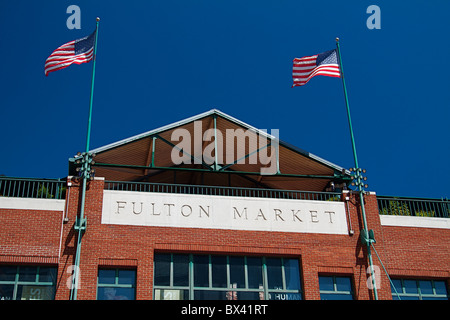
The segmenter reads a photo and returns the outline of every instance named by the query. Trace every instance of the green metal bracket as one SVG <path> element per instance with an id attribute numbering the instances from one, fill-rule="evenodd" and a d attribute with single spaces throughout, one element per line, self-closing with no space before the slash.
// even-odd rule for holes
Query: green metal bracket
<path id="1" fill-rule="evenodd" d="M 368 233 L 369 234 L 367 234 L 365 229 L 362 229 L 361 232 L 361 243 L 364 245 L 368 245 L 372 243 L 376 243 L 376 241 L 374 236 L 374 232 L 371 228 Z M 367 237 L 368 235 L 368 239 Z"/>
<path id="2" fill-rule="evenodd" d="M 106 163 L 96 163 L 95 166 L 98 167 L 109 167 L 126 168 L 137 169 L 160 170 L 188 171 L 195 172 L 213 172 L 227 174 L 231 173 L 235 174 L 256 175 L 261 175 L 261 172 L 238 171 L 224 170 L 213 171 L 211 167 L 209 167 L 210 169 L 191 168 L 177 167 L 170 167 L 154 166 L 154 167 L 138 165 L 129 165 Z M 281 173 L 272 176 L 283 177 L 301 178 L 312 179 L 335 179 L 338 177 L 335 175 L 327 175 L 305 174 L 285 174 Z M 341 179 L 345 179 L 344 175 Z"/>
<path id="3" fill-rule="evenodd" d="M 341 172 L 335 171 L 333 174 L 334 178 L 337 179 L 342 180 L 349 184 L 350 184 L 353 179 L 353 177 Z"/>
<path id="4" fill-rule="evenodd" d="M 255 154 L 268 147 L 271 146 L 271 142 L 268 143 L 268 144 L 253 151 L 238 159 L 233 162 L 222 167 L 220 170 L 225 170 L 234 165 L 240 162 L 241 161 L 246 159 L 254 154 Z"/>
<path id="5" fill-rule="evenodd" d="M 75 230 L 85 232 L 86 230 L 87 223 L 87 219 L 85 218 L 81 218 L 81 219 L 78 217 L 77 216 L 74 227 Z"/>
<path id="6" fill-rule="evenodd" d="M 197 160 L 198 161 L 201 162 L 201 165 L 209 170 L 214 172 L 215 168 L 208 164 L 202 159 L 200 159 L 180 148 L 176 145 L 172 143 L 172 142 L 165 139 L 159 135 L 155 135 L 155 137 L 156 137 L 165 143 L 186 155 L 191 158 L 192 162 L 193 160 L 195 164 Z"/>

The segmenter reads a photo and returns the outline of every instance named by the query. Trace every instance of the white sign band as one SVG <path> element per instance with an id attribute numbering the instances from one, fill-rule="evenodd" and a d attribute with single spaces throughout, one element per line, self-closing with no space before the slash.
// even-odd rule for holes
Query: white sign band
<path id="1" fill-rule="evenodd" d="M 347 223 L 344 203 L 333 201 L 319 201 L 239 197 L 179 194 L 137 192 L 104 190 L 102 224 L 112 224 L 146 226 L 157 226 L 181 228 L 200 228 L 263 231 L 338 234 L 348 234 Z"/>

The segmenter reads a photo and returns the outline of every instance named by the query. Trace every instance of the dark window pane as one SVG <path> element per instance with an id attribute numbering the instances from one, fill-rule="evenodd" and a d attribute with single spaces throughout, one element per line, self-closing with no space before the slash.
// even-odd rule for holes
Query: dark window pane
<path id="1" fill-rule="evenodd" d="M 195 290 L 194 293 L 194 300 L 227 300 L 227 292 L 225 291 L 221 291 L 201 290 Z"/>
<path id="2" fill-rule="evenodd" d="M 206 255 L 194 255 L 193 259 L 194 265 L 194 286 L 197 287 L 208 287 L 209 285 L 209 257 Z"/>
<path id="3" fill-rule="evenodd" d="M 336 277 L 336 281 L 337 291 L 351 291 L 351 281 L 349 277 Z"/>
<path id="4" fill-rule="evenodd" d="M 261 290 L 261 292 L 236 292 L 234 296 L 233 294 L 233 299 L 229 299 L 232 300 L 264 300 L 264 294 Z"/>
<path id="5" fill-rule="evenodd" d="M 50 282 L 55 283 L 56 281 L 56 275 L 57 269 L 54 267 L 40 267 L 39 270 L 39 282 Z"/>
<path id="6" fill-rule="evenodd" d="M 169 286 L 170 284 L 170 264 L 171 258 L 170 254 L 155 254 L 154 259 L 154 264 L 155 268 L 154 275 L 154 285 Z"/>
<path id="7" fill-rule="evenodd" d="M 0 300 L 12 300 L 13 298 L 14 285 L 12 284 L 0 284 Z"/>
<path id="8" fill-rule="evenodd" d="M 136 280 L 136 271 L 134 270 L 128 270 L 124 269 L 118 271 L 118 284 L 124 284 L 133 285 L 134 287 Z"/>
<path id="9" fill-rule="evenodd" d="M 100 300 L 134 300 L 135 298 L 135 290 L 136 289 L 132 288 L 102 287 L 98 287 L 98 295 L 97 299 Z"/>
<path id="10" fill-rule="evenodd" d="M 392 282 L 394 286 L 393 287 L 391 283 L 391 292 L 395 294 L 395 293 L 394 287 L 395 288 L 398 294 L 401 294 L 402 293 L 402 289 L 401 280 L 399 280 L 393 279 Z"/>
<path id="11" fill-rule="evenodd" d="M 425 296 L 427 297 L 422 297 L 422 300 L 448 300 L 448 298 L 446 297 L 430 296 Z"/>
<path id="12" fill-rule="evenodd" d="M 247 257 L 248 282 L 248 287 L 251 288 L 262 289 L 263 287 L 262 266 L 262 259 L 258 257 Z"/>
<path id="13" fill-rule="evenodd" d="M 17 267 L 15 266 L 0 266 L 0 281 L 15 281 L 16 271 L 17 273 Z"/>
<path id="14" fill-rule="evenodd" d="M 117 272 L 113 269 L 101 269 L 99 270 L 98 279 L 98 283 L 101 284 L 115 284 L 115 272 Z"/>
<path id="15" fill-rule="evenodd" d="M 245 276 L 244 257 L 229 257 L 230 271 L 230 284 L 232 288 L 245 288 Z"/>
<path id="16" fill-rule="evenodd" d="M 419 300 L 419 296 L 418 295 L 416 296 L 401 296 L 401 300 Z"/>
<path id="17" fill-rule="evenodd" d="M 404 280 L 403 283 L 405 288 L 405 292 L 408 293 L 418 293 L 417 283 L 416 280 Z"/>
<path id="18" fill-rule="evenodd" d="M 299 263 L 298 259 L 284 259 L 285 274 L 286 288 L 286 289 L 291 290 L 300 290 L 300 276 Z"/>
<path id="19" fill-rule="evenodd" d="M 441 295 L 445 294 L 446 295 L 447 295 L 447 291 L 446 284 L 444 281 L 434 281 L 435 290 L 436 294 Z"/>
<path id="20" fill-rule="evenodd" d="M 424 281 L 419 281 L 419 285 L 421 292 L 421 294 L 433 294 L 433 290 L 431 281 L 427 281 L 423 280 Z"/>
<path id="21" fill-rule="evenodd" d="M 212 287 L 226 288 L 227 286 L 227 279 L 226 260 L 226 256 L 211 256 L 212 272 Z"/>
<path id="22" fill-rule="evenodd" d="M 177 255 L 173 255 L 173 285 L 176 286 L 188 286 L 189 284 L 189 256 L 187 255 L 181 255 L 175 254 Z"/>
<path id="23" fill-rule="evenodd" d="M 322 293 L 321 295 L 320 293 L 321 300 L 353 300 L 352 295 L 346 294 L 326 294 Z"/>
<path id="24" fill-rule="evenodd" d="M 36 281 L 37 267 L 34 267 L 22 266 L 20 267 L 19 268 L 19 281 L 35 282 Z"/>
<path id="25" fill-rule="evenodd" d="M 267 270 L 268 284 L 268 288 L 271 289 L 283 289 L 282 276 L 281 263 L 281 259 L 279 258 L 267 258 L 266 261 Z"/>
<path id="26" fill-rule="evenodd" d="M 334 291 L 333 277 L 329 276 L 320 276 L 319 279 L 319 283 L 320 291 Z"/>

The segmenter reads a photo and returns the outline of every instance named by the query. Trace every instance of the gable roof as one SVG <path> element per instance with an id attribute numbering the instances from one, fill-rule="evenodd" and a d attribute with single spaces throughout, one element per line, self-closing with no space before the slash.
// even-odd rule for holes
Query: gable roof
<path id="1" fill-rule="evenodd" d="M 217 109 L 212 109 L 204 113 L 91 150 L 91 153 L 96 153 L 95 163 L 96 176 L 105 177 L 106 180 L 125 181 L 146 181 L 158 183 L 171 183 L 217 185 L 245 187 L 260 187 L 274 189 L 323 191 L 331 181 L 335 183 L 348 183 L 350 172 L 339 166 L 281 140 L 274 136 L 256 128 Z M 173 136 L 187 133 L 192 137 L 191 141 L 185 141 Z M 175 165 L 172 156 L 184 157 L 185 163 Z M 70 159 L 71 165 L 69 174 L 73 174 L 75 158 Z M 269 175 L 263 172 L 270 167 L 272 168 Z M 235 136 L 229 139 L 229 131 Z M 214 152 L 217 146 L 217 158 Z M 217 134 L 217 144 L 214 138 Z M 185 149 L 182 153 L 179 148 Z"/>

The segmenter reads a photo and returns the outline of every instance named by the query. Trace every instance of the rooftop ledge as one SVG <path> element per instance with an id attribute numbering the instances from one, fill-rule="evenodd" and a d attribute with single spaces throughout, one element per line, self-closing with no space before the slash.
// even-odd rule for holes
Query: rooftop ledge
<path id="1" fill-rule="evenodd" d="M 10 209 L 33 210 L 60 211 L 64 211 L 65 205 L 65 200 L 52 199 L 42 198 L 26 198 L 4 197 L 0 197 L 0 209 Z"/>
<path id="2" fill-rule="evenodd" d="M 430 228 L 450 229 L 450 219 L 448 218 L 427 217 L 415 216 L 404 216 L 384 215 L 380 215 L 381 225 L 386 226 L 407 227 Z"/>

